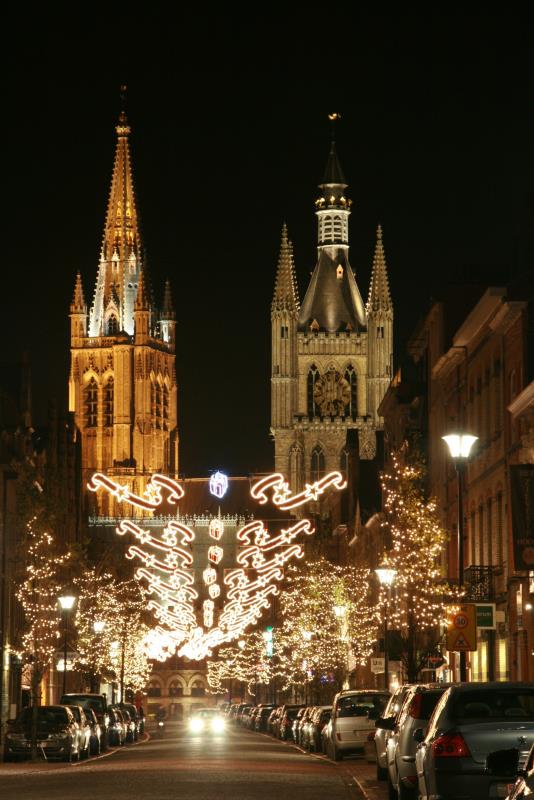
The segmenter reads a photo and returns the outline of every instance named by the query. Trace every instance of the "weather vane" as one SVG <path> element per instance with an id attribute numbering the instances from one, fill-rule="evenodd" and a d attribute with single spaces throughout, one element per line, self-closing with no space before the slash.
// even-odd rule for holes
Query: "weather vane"
<path id="1" fill-rule="evenodd" d="M 336 122 L 340 120 L 341 118 L 341 114 L 339 113 L 330 113 L 332 114 L 328 114 L 328 119 L 329 119 L 331 123 L 331 127 L 332 141 L 335 141 L 335 128 Z"/>

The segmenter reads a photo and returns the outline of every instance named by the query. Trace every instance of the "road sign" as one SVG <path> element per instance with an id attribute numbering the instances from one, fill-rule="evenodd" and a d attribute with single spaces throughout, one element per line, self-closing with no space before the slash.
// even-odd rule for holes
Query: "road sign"
<path id="1" fill-rule="evenodd" d="M 476 623 L 476 604 L 463 604 L 458 606 L 454 607 L 454 611 L 449 611 L 449 618 L 450 620 L 447 632 L 446 646 L 448 651 L 477 651 Z"/>
<path id="2" fill-rule="evenodd" d="M 478 628 L 485 629 L 496 629 L 495 608 L 495 603 L 486 603 L 484 604 L 477 604 L 476 609 L 476 623 Z"/>
<path id="3" fill-rule="evenodd" d="M 371 671 L 376 674 L 384 673 L 385 669 L 385 661 L 384 657 L 372 657 L 371 660 Z"/>

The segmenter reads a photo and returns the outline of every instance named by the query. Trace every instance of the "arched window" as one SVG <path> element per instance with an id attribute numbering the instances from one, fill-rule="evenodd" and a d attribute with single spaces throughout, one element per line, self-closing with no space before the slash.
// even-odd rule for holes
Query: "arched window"
<path id="1" fill-rule="evenodd" d="M 315 403 L 314 398 L 315 385 L 320 376 L 317 368 L 314 363 L 309 369 L 307 381 L 307 397 L 308 415 L 310 418 L 320 415 L 320 411 Z"/>
<path id="2" fill-rule="evenodd" d="M 324 452 L 320 445 L 316 445 L 313 449 L 311 455 L 311 479 L 313 483 L 325 475 L 325 459 Z"/>
<path id="3" fill-rule="evenodd" d="M 181 684 L 176 680 L 171 682 L 169 689 L 169 697 L 183 697 L 183 688 Z"/>
<path id="4" fill-rule="evenodd" d="M 98 387 L 97 383 L 94 377 L 92 377 L 84 390 L 85 398 L 85 415 L 86 427 L 92 428 L 97 426 Z"/>
<path id="5" fill-rule="evenodd" d="M 148 697 L 162 697 L 162 688 L 160 682 L 156 680 L 151 680 L 148 685 L 147 692 Z"/>
<path id="6" fill-rule="evenodd" d="M 104 425 L 107 427 L 112 427 L 113 423 L 114 388 L 114 382 L 113 377 L 110 377 L 106 383 L 104 390 Z"/>
<path id="7" fill-rule="evenodd" d="M 167 424 L 169 419 L 169 389 L 167 385 L 163 384 L 162 390 L 163 394 L 162 400 L 163 400 L 162 411 L 164 427 L 166 430 L 168 426 Z"/>
<path id="8" fill-rule="evenodd" d="M 151 384 L 151 408 L 155 429 L 162 429 L 164 401 L 163 400 L 163 389 L 161 384 L 158 379 L 154 379 Z"/>
<path id="9" fill-rule="evenodd" d="M 340 457 L 340 471 L 345 479 L 347 478 L 349 469 L 349 462 L 350 454 L 348 449 L 345 447 L 341 450 Z"/>
<path id="10" fill-rule="evenodd" d="M 350 388 L 350 399 L 347 407 L 345 413 L 354 419 L 357 415 L 357 374 L 351 364 L 346 369 L 344 377 Z"/>
<path id="11" fill-rule="evenodd" d="M 303 465 L 302 452 L 301 448 L 297 445 L 293 445 L 290 449 L 289 454 L 289 475 L 290 485 L 294 493 L 302 490 L 302 469 Z"/>
<path id="12" fill-rule="evenodd" d="M 334 218 L 334 238 L 337 242 L 342 239 L 342 222 L 340 216 L 336 215 Z"/>
<path id="13" fill-rule="evenodd" d="M 205 687 L 202 682 L 197 680 L 193 684 L 191 688 L 191 697 L 204 697 L 206 692 Z"/>
<path id="14" fill-rule="evenodd" d="M 107 331 L 107 335 L 112 336 L 118 334 L 119 330 L 119 325 L 117 317 L 113 314 L 108 318 Z"/>

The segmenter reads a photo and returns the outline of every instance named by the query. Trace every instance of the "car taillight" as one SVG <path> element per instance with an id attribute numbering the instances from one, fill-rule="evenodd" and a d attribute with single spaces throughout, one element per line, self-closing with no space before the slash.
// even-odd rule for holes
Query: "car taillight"
<path id="1" fill-rule="evenodd" d="M 409 714 L 412 718 L 417 719 L 422 719 L 422 712 L 423 696 L 419 693 L 414 696 L 411 702 L 409 710 Z"/>
<path id="2" fill-rule="evenodd" d="M 463 737 L 459 732 L 454 734 L 445 734 L 437 738 L 432 744 L 432 752 L 435 757 L 449 757 L 458 758 L 471 756 L 468 746 Z"/>

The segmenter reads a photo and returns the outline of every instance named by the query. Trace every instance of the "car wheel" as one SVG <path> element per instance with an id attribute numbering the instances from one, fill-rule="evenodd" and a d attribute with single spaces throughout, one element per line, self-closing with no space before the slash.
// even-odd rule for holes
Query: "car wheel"
<path id="1" fill-rule="evenodd" d="M 378 760 L 376 763 L 376 777 L 378 781 L 383 781 L 387 780 L 388 773 L 387 768 L 382 767 L 380 766 Z"/>
<path id="2" fill-rule="evenodd" d="M 71 744 L 68 749 L 67 753 L 65 755 L 63 760 L 69 763 L 71 763 L 73 759 L 73 751 L 72 744 Z"/>
<path id="3" fill-rule="evenodd" d="M 413 789 L 406 787 L 400 782 L 398 796 L 399 800 L 416 800 L 416 794 L 415 789 Z"/>
<path id="4" fill-rule="evenodd" d="M 338 762 L 343 760 L 343 753 L 339 750 L 336 748 L 335 744 L 332 744 L 331 749 L 331 753 L 332 753 L 331 757 L 334 761 Z"/>
<path id="5" fill-rule="evenodd" d="M 11 753 L 10 753 L 6 750 L 4 750 L 3 759 L 4 762 L 10 762 L 14 760 L 14 758 Z"/>
<path id="6" fill-rule="evenodd" d="M 388 776 L 388 800 L 398 800 L 398 795 L 397 791 L 393 785 L 390 778 Z"/>

